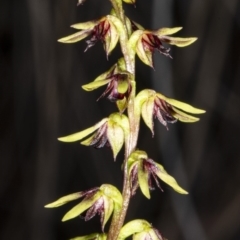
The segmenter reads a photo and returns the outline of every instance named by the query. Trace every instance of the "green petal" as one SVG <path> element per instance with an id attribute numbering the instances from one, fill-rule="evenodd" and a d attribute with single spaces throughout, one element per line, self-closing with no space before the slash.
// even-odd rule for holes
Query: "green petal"
<path id="1" fill-rule="evenodd" d="M 150 228 L 151 226 L 152 225 L 145 220 L 140 219 L 136 219 L 136 220 L 131 221 L 124 225 L 121 229 L 119 236 L 120 239 L 124 239 L 136 233 L 142 232 Z"/>
<path id="2" fill-rule="evenodd" d="M 134 21 L 132 21 L 136 27 L 140 30 L 144 30 L 144 27 L 138 23 Z"/>
<path id="3" fill-rule="evenodd" d="M 98 234 L 100 233 L 94 233 L 89 235 L 78 237 L 76 237 L 69 240 L 105 240 L 107 239 L 107 235 L 104 233 Z"/>
<path id="4" fill-rule="evenodd" d="M 148 236 L 149 238 L 148 234 L 149 233 L 144 231 L 139 233 L 134 234 L 132 239 L 135 240 L 144 240 L 149 239 Z"/>
<path id="5" fill-rule="evenodd" d="M 105 123 L 108 119 L 109 118 L 105 118 L 103 119 L 98 123 L 91 127 L 79 132 L 63 137 L 58 138 L 59 141 L 66 142 L 72 142 L 80 140 L 84 138 L 95 131 Z"/>
<path id="6" fill-rule="evenodd" d="M 182 122 L 187 122 L 189 123 L 199 121 L 199 118 L 195 117 L 194 117 L 183 112 L 173 107 L 172 107 L 174 111 L 172 112 L 172 116 Z"/>
<path id="7" fill-rule="evenodd" d="M 162 37 L 161 39 L 162 41 L 172 45 L 175 45 L 179 47 L 185 47 L 193 43 L 198 39 L 194 37 L 188 38 L 182 38 L 166 37 Z"/>
<path id="8" fill-rule="evenodd" d="M 114 205 L 113 200 L 108 198 L 109 197 L 103 196 L 104 200 L 104 218 L 102 226 L 102 231 L 103 231 L 105 226 L 111 215 L 113 211 Z"/>
<path id="9" fill-rule="evenodd" d="M 114 186 L 110 184 L 104 184 L 102 185 L 101 185 L 100 189 L 104 195 L 112 199 L 114 203 L 114 209 L 116 210 L 120 208 L 122 206 L 123 200 L 122 196 L 119 190 Z"/>
<path id="10" fill-rule="evenodd" d="M 162 240 L 164 239 L 159 239 L 157 235 L 153 229 L 152 228 L 148 230 L 148 234 L 151 236 L 151 240 Z"/>
<path id="11" fill-rule="evenodd" d="M 80 142 L 80 144 L 87 146 L 89 146 L 92 142 L 95 136 L 95 134 L 93 134 L 93 135 L 83 141 Z"/>
<path id="12" fill-rule="evenodd" d="M 76 237 L 69 240 L 91 240 L 96 239 L 97 240 L 98 238 L 99 233 L 98 235 L 98 233 L 94 233 L 89 235 L 78 237 Z"/>
<path id="13" fill-rule="evenodd" d="M 81 30 L 85 30 L 92 29 L 98 24 L 102 21 L 100 20 L 105 20 L 103 19 L 95 21 L 91 21 L 80 23 L 75 24 L 71 25 L 72 28 Z"/>
<path id="14" fill-rule="evenodd" d="M 138 178 L 139 186 L 142 192 L 146 198 L 150 199 L 150 194 L 148 182 L 148 176 L 149 176 L 148 172 L 145 172 L 142 165 L 142 161 L 139 162 L 138 171 Z"/>
<path id="15" fill-rule="evenodd" d="M 176 27 L 174 28 L 162 28 L 154 32 L 154 34 L 155 34 L 159 37 L 169 35 L 171 35 L 181 30 L 183 28 L 181 27 Z"/>
<path id="16" fill-rule="evenodd" d="M 129 40 L 128 41 L 128 45 L 132 50 L 136 50 L 136 47 L 137 43 L 141 38 L 144 32 L 143 30 L 136 30 L 138 31 L 134 31 L 132 35 L 131 35 Z"/>
<path id="17" fill-rule="evenodd" d="M 109 120 L 108 123 L 107 133 L 107 137 L 112 149 L 113 153 L 114 160 L 116 160 L 116 157 L 119 152 L 121 149 L 123 145 L 124 141 L 124 132 L 122 128 L 117 124 L 111 120 Z"/>
<path id="18" fill-rule="evenodd" d="M 82 88 L 86 91 L 92 91 L 98 88 L 107 84 L 112 80 L 109 79 L 107 80 L 102 80 L 94 81 L 90 83 L 83 85 Z"/>
<path id="19" fill-rule="evenodd" d="M 95 195 L 90 198 L 85 199 L 65 214 L 62 220 L 62 221 L 66 221 L 76 217 L 78 216 L 93 205 L 101 196 L 101 195 L 98 191 Z"/>
<path id="20" fill-rule="evenodd" d="M 142 105 L 142 117 L 145 123 L 151 131 L 152 133 L 152 135 L 154 135 L 153 124 L 153 119 L 154 103 L 155 97 L 151 97 L 147 99 Z"/>
<path id="21" fill-rule="evenodd" d="M 159 93 L 157 93 L 157 95 L 159 98 L 164 100 L 171 105 L 180 109 L 186 112 L 192 113 L 195 114 L 201 114 L 206 112 L 205 110 L 199 109 L 192 106 L 188 104 L 178 101 L 174 99 L 168 98 L 163 95 Z"/>
<path id="22" fill-rule="evenodd" d="M 127 99 L 126 98 L 125 96 L 123 99 L 119 100 L 116 102 L 118 109 L 120 113 L 123 113 L 127 107 L 128 103 Z"/>
<path id="23" fill-rule="evenodd" d="M 58 40 L 58 42 L 65 43 L 74 43 L 79 41 L 85 38 L 90 35 L 91 31 L 87 30 L 83 30 L 81 31 L 80 31 L 71 35 L 65 37 Z"/>
<path id="24" fill-rule="evenodd" d="M 112 22 L 109 21 L 110 27 L 110 34 L 106 36 L 105 40 L 106 48 L 106 52 L 107 56 L 109 55 L 116 46 L 118 42 L 119 38 L 119 35 L 117 30 L 115 26 Z"/>
<path id="25" fill-rule="evenodd" d="M 181 194 L 188 194 L 188 192 L 181 188 L 173 177 L 168 174 L 163 167 L 163 166 L 155 162 L 155 163 L 159 169 L 159 171 L 156 171 L 157 176 L 163 181 L 170 186 L 177 192 Z"/>
<path id="26" fill-rule="evenodd" d="M 135 0 L 124 0 L 122 1 L 128 4 L 133 4 L 137 1 Z"/>
<path id="27" fill-rule="evenodd" d="M 82 196 L 84 192 L 79 192 L 71 194 L 70 194 L 60 198 L 57 200 L 51 203 L 44 206 L 46 208 L 53 208 L 61 206 L 69 202 L 77 199 L 82 197 Z"/>
<path id="28" fill-rule="evenodd" d="M 138 56 L 141 60 L 144 63 L 149 66 L 153 68 L 152 53 L 149 51 L 144 49 L 141 39 L 139 39 L 136 46 L 136 52 Z"/>

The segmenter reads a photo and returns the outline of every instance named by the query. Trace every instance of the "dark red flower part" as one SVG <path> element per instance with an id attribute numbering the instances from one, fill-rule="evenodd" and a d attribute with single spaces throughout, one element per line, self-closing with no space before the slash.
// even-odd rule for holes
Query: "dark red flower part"
<path id="1" fill-rule="evenodd" d="M 132 89 L 132 87 L 129 80 L 128 79 L 128 74 L 124 73 L 118 73 L 114 74 L 110 74 L 110 76 L 106 79 L 111 79 L 111 80 L 108 84 L 106 89 L 102 95 L 97 99 L 97 101 L 102 98 L 108 94 L 108 97 L 107 97 L 111 102 L 115 102 L 118 100 L 122 100 L 125 96 L 127 100 L 128 99 Z M 119 84 L 123 83 L 124 82 L 128 84 L 128 86 L 125 91 L 121 92 L 119 90 Z"/>
<path id="2" fill-rule="evenodd" d="M 172 106 L 165 101 L 159 98 L 156 98 L 154 102 L 154 107 L 153 116 L 158 119 L 160 123 L 164 125 L 167 129 L 168 131 L 167 123 L 173 123 L 177 122 L 177 118 L 176 120 L 172 115 L 173 111 Z"/>
<path id="3" fill-rule="evenodd" d="M 139 186 L 138 179 L 138 165 L 135 165 L 132 170 L 131 173 L 130 177 L 131 181 L 130 180 L 131 196 L 132 196 L 136 194 L 136 191 Z"/>
<path id="4" fill-rule="evenodd" d="M 96 44 L 99 40 L 103 42 L 105 45 L 105 38 L 108 33 L 110 30 L 110 23 L 108 21 L 104 20 L 105 21 L 102 21 L 94 27 L 92 31 L 91 30 L 91 35 L 92 35 L 91 39 L 86 41 L 87 45 L 87 47 L 84 52 L 85 52 L 90 48 Z"/>
<path id="5" fill-rule="evenodd" d="M 163 191 L 161 187 L 157 177 L 156 172 L 159 171 L 159 170 L 155 163 L 152 159 L 144 159 L 143 162 L 143 167 L 144 171 L 148 173 L 148 180 L 149 188 L 150 190 L 154 190 L 155 189 L 152 182 L 152 180 L 153 178 L 158 188 L 162 191 Z"/>
<path id="6" fill-rule="evenodd" d="M 87 221 L 94 217 L 96 214 L 100 215 L 101 223 L 103 222 L 104 214 L 104 201 L 102 197 L 97 200 L 96 201 L 88 210 L 86 213 L 84 220 Z"/>
<path id="7" fill-rule="evenodd" d="M 92 146 L 98 149 L 101 148 L 105 147 L 103 146 L 110 147 L 110 145 L 108 141 L 107 134 L 107 123 L 106 123 L 102 125 L 97 131 L 94 135 L 94 136 L 90 144 L 88 145 L 91 146 Z"/>
<path id="8" fill-rule="evenodd" d="M 150 51 L 152 54 L 156 48 L 161 54 L 162 54 L 168 57 L 172 58 L 172 57 L 169 52 L 170 52 L 170 48 L 165 48 L 162 43 L 158 36 L 155 35 L 150 33 L 146 33 L 142 38 L 142 42 L 143 46 L 146 51 Z"/>

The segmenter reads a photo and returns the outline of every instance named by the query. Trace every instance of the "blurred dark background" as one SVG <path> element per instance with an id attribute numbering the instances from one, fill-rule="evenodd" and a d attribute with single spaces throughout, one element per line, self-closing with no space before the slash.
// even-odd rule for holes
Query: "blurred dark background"
<path id="1" fill-rule="evenodd" d="M 106 15 L 111 8 L 108 0 L 87 0 L 83 6 L 76 8 L 76 0 L 23 0 L 19 1 L 1 0 L 0 5 L 0 205 L 0 240 L 62 240 L 95 232 L 100 231 L 99 217 L 85 223 L 80 217 L 62 224 L 61 218 L 76 202 L 53 210 L 43 209 L 44 205 L 64 195 L 108 183 L 114 184 L 121 190 L 122 179 L 121 166 L 122 152 L 114 164 L 110 149 L 97 150 L 83 146 L 78 143 L 66 144 L 57 141 L 57 137 L 77 132 L 94 124 L 117 109 L 113 104 L 104 99 L 95 103 L 105 87 L 87 94 L 80 87 L 111 67 L 120 56 L 119 46 L 107 61 L 101 43 L 83 53 L 86 46 L 85 41 L 70 45 L 57 43 L 57 39 L 75 32 L 68 27 L 73 23 L 86 21 Z M 206 114 L 201 116 L 201 121 L 194 124 L 179 123 L 169 126 L 169 132 L 157 122 L 155 126 L 155 138 L 151 137 L 150 131 L 142 124 L 138 148 L 148 151 L 149 156 L 164 165 L 167 171 L 175 177 L 181 186 L 191 193 L 187 196 L 180 196 L 162 183 L 164 194 L 158 189 L 152 192 L 150 202 L 138 192 L 131 202 L 127 219 L 144 218 L 153 224 L 168 240 L 240 240 L 240 77 L 240 0 L 183 0 L 179 1 L 167 0 L 137 0 L 137 8 L 126 5 L 126 13 L 147 28 L 154 28 L 180 26 L 184 27 L 178 36 L 198 36 L 198 41 L 185 49 L 172 47 L 173 61 L 159 54 L 155 54 L 155 72 L 137 60 L 137 72 L 138 90 L 145 88 L 153 88 L 169 96 L 207 110 Z"/>

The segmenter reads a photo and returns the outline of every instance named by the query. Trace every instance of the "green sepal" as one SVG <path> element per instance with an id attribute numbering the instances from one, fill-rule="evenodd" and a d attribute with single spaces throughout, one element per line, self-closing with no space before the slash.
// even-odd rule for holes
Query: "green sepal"
<path id="1" fill-rule="evenodd" d="M 86 91 L 92 91 L 107 84 L 112 80 L 110 79 L 106 79 L 108 80 L 99 80 L 91 82 L 82 86 L 82 88 Z"/>
<path id="2" fill-rule="evenodd" d="M 80 140 L 84 138 L 95 131 L 100 127 L 106 122 L 108 121 L 108 118 L 105 118 L 103 119 L 99 122 L 93 126 L 84 130 L 67 136 L 58 138 L 59 141 L 66 142 L 72 142 Z"/>
<path id="3" fill-rule="evenodd" d="M 122 1 L 128 4 L 135 4 L 136 0 L 124 0 Z"/>
<path id="4" fill-rule="evenodd" d="M 127 99 L 126 98 L 125 96 L 123 99 L 117 101 L 116 104 L 118 109 L 120 113 L 123 113 L 127 107 L 128 103 Z"/>
<path id="5" fill-rule="evenodd" d="M 159 170 L 157 171 L 156 172 L 157 176 L 163 181 L 170 186 L 177 192 L 181 194 L 188 194 L 188 192 L 181 188 L 173 177 L 168 174 L 163 167 L 163 166 L 155 162 L 155 163 L 157 166 Z"/>
<path id="6" fill-rule="evenodd" d="M 155 31 L 154 30 L 154 34 L 158 36 L 160 39 L 162 36 L 171 35 L 181 30 L 183 28 L 181 27 L 175 27 L 173 28 L 162 28 Z"/>
<path id="7" fill-rule="evenodd" d="M 138 31 L 134 31 L 132 35 L 130 37 L 128 41 L 128 46 L 135 51 L 136 49 L 137 42 L 140 40 L 144 32 L 143 30 L 136 30 Z"/>
<path id="8" fill-rule="evenodd" d="M 138 167 L 138 180 L 139 186 L 143 194 L 146 198 L 150 199 L 150 194 L 148 181 L 149 173 L 145 171 L 144 170 L 143 166 L 143 162 L 141 159 L 138 164 L 139 164 Z"/>
<path id="9" fill-rule="evenodd" d="M 105 195 L 103 196 L 104 202 L 104 217 L 102 225 L 102 231 L 104 231 L 104 228 L 112 213 L 114 208 L 114 205 L 113 200 Z"/>
<path id="10" fill-rule="evenodd" d="M 157 95 L 159 98 L 164 100 L 171 105 L 186 112 L 192 113 L 195 114 L 201 114 L 206 112 L 205 110 L 199 109 L 192 106 L 183 102 L 181 102 L 177 100 L 169 98 L 168 98 L 165 96 L 159 93 L 157 93 Z"/>
<path id="11" fill-rule="evenodd" d="M 182 122 L 192 123 L 200 120 L 198 119 L 200 118 L 194 117 L 183 112 L 179 110 L 174 107 L 171 108 L 175 111 L 172 112 L 172 116 Z"/>
<path id="12" fill-rule="evenodd" d="M 65 43 L 74 43 L 80 41 L 85 38 L 89 36 L 91 32 L 90 30 L 84 30 L 77 32 L 68 36 L 64 37 L 60 39 L 58 39 L 58 42 Z"/>
<path id="13" fill-rule="evenodd" d="M 101 185 L 100 189 L 104 195 L 112 199 L 114 203 L 114 210 L 117 210 L 122 207 L 123 201 L 122 195 L 118 189 L 114 186 L 110 184 L 105 184 Z"/>
<path id="14" fill-rule="evenodd" d="M 136 219 L 129 222 L 122 227 L 120 231 L 119 238 L 120 239 L 125 239 L 130 236 L 136 233 L 142 232 L 148 230 L 150 227 L 151 229 L 151 224 L 145 220 L 140 219 Z"/>
<path id="15" fill-rule="evenodd" d="M 113 153 L 114 160 L 116 160 L 116 157 L 119 152 L 121 149 L 123 145 L 124 141 L 124 132 L 122 128 L 115 122 L 111 120 L 109 120 L 108 123 L 107 133 L 107 137 L 112 149 Z"/>
<path id="16" fill-rule="evenodd" d="M 142 105 L 142 112 L 141 110 L 142 117 L 144 121 L 147 126 L 151 131 L 152 132 L 152 136 L 154 135 L 153 124 L 153 118 L 154 106 L 155 96 L 152 96 L 148 98 Z"/>
<path id="17" fill-rule="evenodd" d="M 142 38 L 140 38 L 137 43 L 136 48 L 136 52 L 141 61 L 147 65 L 153 68 L 152 52 L 148 50 L 144 49 L 144 46 L 142 42 Z"/>
<path id="18" fill-rule="evenodd" d="M 60 198 L 57 200 L 44 206 L 46 208 L 53 208 L 61 206 L 71 201 L 81 198 L 83 196 L 84 192 L 75 192 L 77 193 L 70 194 Z"/>
<path id="19" fill-rule="evenodd" d="M 93 29 L 96 25 L 100 23 L 100 22 L 105 20 L 105 17 L 99 20 L 96 20 L 84 22 L 82 23 L 78 23 L 71 25 L 72 28 L 82 30 Z"/>
<path id="20" fill-rule="evenodd" d="M 178 47 L 184 47 L 188 46 L 196 41 L 198 39 L 195 37 L 185 38 L 173 37 L 169 37 L 165 36 L 161 38 L 161 40 L 167 43 L 172 45 L 176 45 Z"/>
<path id="21" fill-rule="evenodd" d="M 76 217 L 78 216 L 93 205 L 98 199 L 102 196 L 100 192 L 99 191 L 96 193 L 90 198 L 83 199 L 83 201 L 78 204 L 65 214 L 63 218 L 62 217 L 62 221 L 66 221 Z"/>
<path id="22" fill-rule="evenodd" d="M 88 235 L 84 236 L 76 237 L 69 240 L 94 240 L 92 239 L 97 240 L 105 240 L 107 239 L 107 235 L 104 233 L 98 234 L 100 233 L 95 233 Z"/>

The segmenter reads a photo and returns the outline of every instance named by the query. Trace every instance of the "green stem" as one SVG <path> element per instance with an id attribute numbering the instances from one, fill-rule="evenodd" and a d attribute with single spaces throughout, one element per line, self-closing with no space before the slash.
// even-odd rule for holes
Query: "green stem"
<path id="1" fill-rule="evenodd" d="M 118 18 L 121 20 L 125 28 L 124 31 L 120 35 L 120 43 L 122 52 L 125 60 L 126 66 L 127 71 L 131 73 L 133 77 L 131 81 L 132 85 L 132 91 L 129 99 L 128 108 L 128 115 L 130 127 L 130 132 L 129 141 L 125 145 L 124 175 L 123 188 L 122 194 L 123 198 L 123 204 L 122 208 L 118 211 L 114 212 L 110 227 L 108 234 L 107 240 L 117 240 L 120 230 L 124 223 L 125 218 L 129 204 L 131 196 L 128 174 L 127 160 L 131 153 L 135 150 L 138 138 L 139 128 L 139 118 L 135 116 L 134 112 L 134 101 L 136 93 L 135 70 L 135 54 L 131 48 L 127 45 L 129 39 L 124 12 L 122 6 L 122 0 L 110 0 Z"/>

